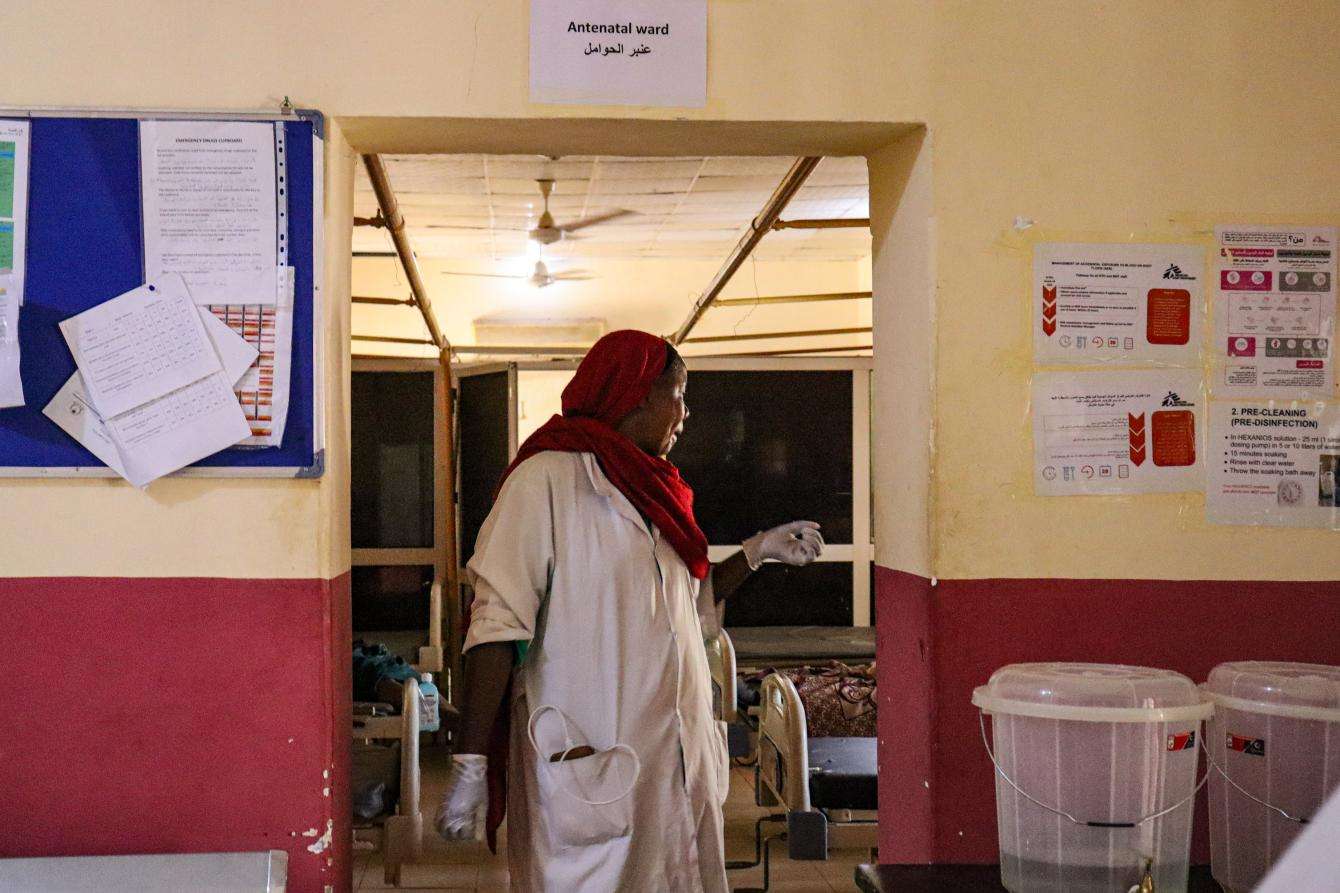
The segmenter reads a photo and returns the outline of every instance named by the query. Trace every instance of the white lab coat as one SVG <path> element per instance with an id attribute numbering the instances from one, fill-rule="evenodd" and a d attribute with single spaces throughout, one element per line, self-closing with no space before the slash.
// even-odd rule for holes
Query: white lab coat
<path id="1" fill-rule="evenodd" d="M 465 649 L 487 642 L 531 639 L 530 651 L 514 677 L 508 808 L 508 848 L 512 890 L 562 893 L 616 891 L 729 891 L 725 874 L 722 809 L 730 781 L 723 726 L 714 719 L 703 628 L 715 635 L 716 617 L 709 583 L 699 586 L 675 551 L 606 478 L 592 454 L 545 452 L 526 460 L 510 475 L 481 531 L 466 574 L 476 593 Z M 539 755 L 527 736 L 527 720 L 542 704 L 556 706 L 571 726 L 566 740 L 558 714 L 550 710 L 535 718 Z M 595 747 L 595 756 L 555 763 L 547 759 L 574 744 Z M 633 760 L 624 750 L 604 751 L 621 743 L 635 751 L 642 768 L 634 783 Z M 605 806 L 582 803 L 612 799 L 631 787 L 630 795 Z"/>

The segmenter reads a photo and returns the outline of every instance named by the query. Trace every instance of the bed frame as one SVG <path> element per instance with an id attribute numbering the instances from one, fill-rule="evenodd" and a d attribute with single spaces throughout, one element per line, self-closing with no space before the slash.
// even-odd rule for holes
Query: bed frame
<path id="1" fill-rule="evenodd" d="M 420 808 L 420 764 L 419 751 L 421 694 L 417 680 L 409 679 L 404 682 L 401 714 L 388 716 L 372 714 L 376 704 L 356 702 L 352 725 L 352 738 L 363 740 L 400 740 L 400 789 L 396 813 L 381 820 L 380 848 L 383 856 L 385 883 L 400 887 L 402 864 L 420 860 L 423 848 L 423 818 Z"/>

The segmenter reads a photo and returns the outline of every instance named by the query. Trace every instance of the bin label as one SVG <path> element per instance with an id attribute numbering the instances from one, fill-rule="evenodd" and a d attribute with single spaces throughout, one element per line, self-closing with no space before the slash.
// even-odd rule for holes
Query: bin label
<path id="1" fill-rule="evenodd" d="M 1227 736 L 1227 746 L 1229 750 L 1255 756 L 1265 756 L 1265 739 L 1241 736 L 1230 733 Z"/>
<path id="2" fill-rule="evenodd" d="M 1188 732 L 1169 734 L 1167 738 L 1167 750 L 1171 752 L 1194 749 L 1196 734 L 1194 730 Z"/>

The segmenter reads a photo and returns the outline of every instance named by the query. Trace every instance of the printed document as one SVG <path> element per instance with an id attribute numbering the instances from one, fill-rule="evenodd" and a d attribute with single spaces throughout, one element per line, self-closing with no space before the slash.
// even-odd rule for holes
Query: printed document
<path id="1" fill-rule="evenodd" d="M 274 305 L 277 301 L 276 270 L 279 263 L 278 201 L 286 201 L 277 184 L 275 128 L 269 123 L 192 121 L 145 121 L 140 124 L 141 185 L 144 226 L 145 276 L 151 281 L 168 272 L 180 272 L 197 304 L 237 303 Z"/>
<path id="2" fill-rule="evenodd" d="M 30 122 L 23 120 L 0 120 L 0 287 L 9 295 L 17 298 L 19 304 L 23 304 L 24 292 L 26 228 L 28 205 Z"/>
<path id="3" fill-rule="evenodd" d="M 1197 456 L 1202 402 L 1200 372 L 1187 370 L 1148 371 L 1037 373 L 1032 381 L 1032 408 L 1035 452 L 1034 465 L 1035 494 L 1053 496 L 1198 491 L 1203 489 L 1203 464 Z"/>
<path id="4" fill-rule="evenodd" d="M 130 478 L 108 426 L 93 406 L 85 388 L 80 373 L 76 371 L 43 410 L 48 417 L 101 461 L 123 477 Z M 234 383 L 243 376 L 256 359 L 256 349 L 201 307 L 200 312 L 213 346 L 219 356 L 225 381 Z"/>
<path id="5" fill-rule="evenodd" d="M 104 418 L 111 418 L 221 370 L 221 363 L 206 334 L 205 325 L 179 274 L 169 274 L 61 322 L 60 327 L 84 380 L 93 404 Z"/>

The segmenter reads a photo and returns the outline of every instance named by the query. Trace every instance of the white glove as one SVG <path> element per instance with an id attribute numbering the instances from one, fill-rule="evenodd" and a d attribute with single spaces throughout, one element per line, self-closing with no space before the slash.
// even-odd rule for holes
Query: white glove
<path id="1" fill-rule="evenodd" d="M 458 754 L 452 756 L 452 767 L 444 794 L 435 816 L 435 825 L 440 835 L 446 840 L 465 841 L 480 839 L 485 825 L 484 817 L 488 802 L 487 784 L 486 780 L 488 756 L 476 754 Z"/>
<path id="2" fill-rule="evenodd" d="M 817 559 L 821 554 L 824 542 L 820 532 L 820 525 L 810 521 L 794 521 L 755 535 L 743 542 L 743 548 L 751 570 L 756 570 L 766 559 L 773 559 L 794 566 L 804 566 Z"/>

